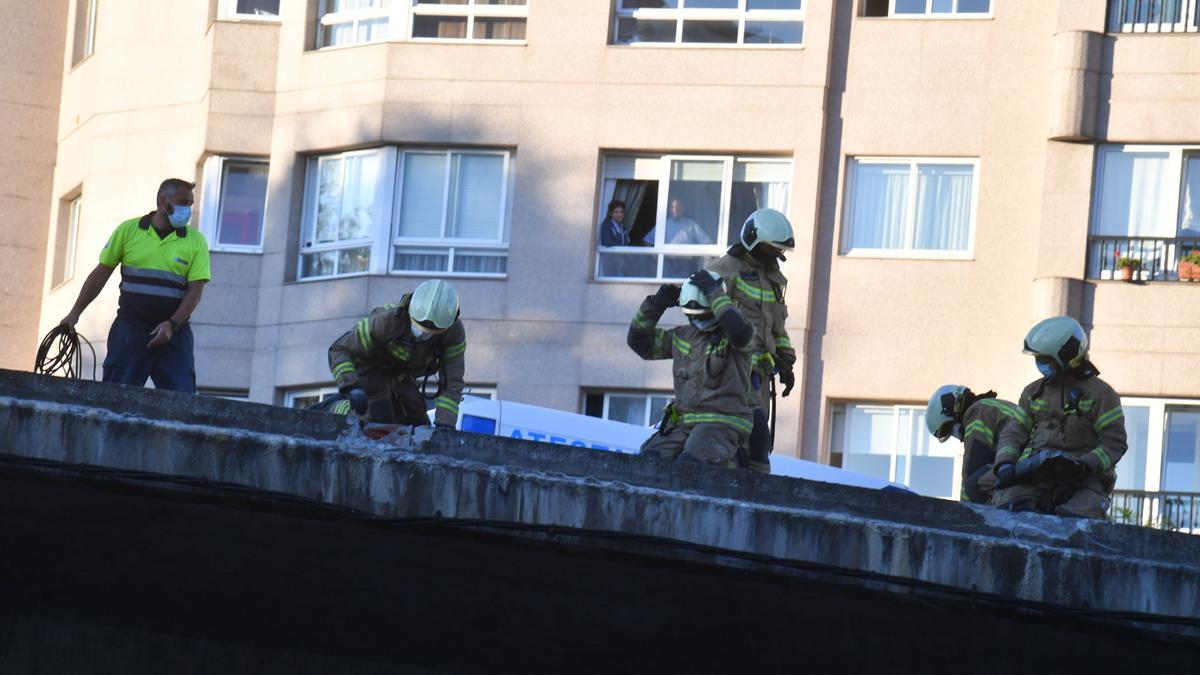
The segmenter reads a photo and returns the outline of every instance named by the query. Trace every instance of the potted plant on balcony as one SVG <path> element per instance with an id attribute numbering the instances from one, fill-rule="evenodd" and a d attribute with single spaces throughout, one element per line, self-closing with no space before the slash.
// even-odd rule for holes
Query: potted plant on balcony
<path id="1" fill-rule="evenodd" d="M 1193 250 L 1181 258 L 1179 264 L 1178 272 L 1180 280 L 1189 281 L 1195 281 L 1200 280 L 1200 250 Z"/>
<path id="2" fill-rule="evenodd" d="M 1134 272 L 1139 269 L 1141 265 L 1141 261 L 1137 258 L 1125 257 L 1120 257 L 1117 261 L 1117 267 L 1120 271 L 1120 279 L 1123 281 L 1132 281 Z"/>

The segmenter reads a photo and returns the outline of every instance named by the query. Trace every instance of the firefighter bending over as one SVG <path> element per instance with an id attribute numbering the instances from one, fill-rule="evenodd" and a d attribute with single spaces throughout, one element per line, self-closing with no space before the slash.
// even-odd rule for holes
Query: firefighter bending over
<path id="1" fill-rule="evenodd" d="M 465 329 L 461 320 L 458 296 L 452 286 L 440 279 L 421 283 L 413 293 L 404 295 L 398 303 L 377 308 L 331 345 L 328 352 L 329 364 L 343 398 L 329 406 L 333 412 L 345 414 L 352 410 L 372 423 L 395 423 L 409 425 L 429 425 L 423 379 L 437 374 L 435 425 L 440 428 L 455 428 L 458 417 L 458 408 L 464 386 Z"/>
<path id="2" fill-rule="evenodd" d="M 750 392 L 754 424 L 749 447 L 749 468 L 762 473 L 770 473 L 770 454 L 773 442 L 768 413 L 775 415 L 772 382 L 777 372 L 784 387 L 781 396 L 788 397 L 795 383 L 794 367 L 796 356 L 785 327 L 787 312 L 784 302 L 787 280 L 780 270 L 780 262 L 795 245 L 792 227 L 785 215 L 775 209 L 761 208 L 752 213 L 742 226 L 739 243 L 733 245 L 725 255 L 710 265 L 710 269 L 722 277 L 735 307 L 755 329 L 752 351 L 754 362 Z"/>
<path id="3" fill-rule="evenodd" d="M 702 270 L 695 273 L 681 287 L 664 283 L 653 296 L 647 297 L 635 315 L 628 332 L 628 345 L 643 359 L 673 359 L 675 402 L 668 408 L 659 431 L 641 446 L 640 453 L 666 459 L 701 462 L 719 466 L 734 466 L 737 450 L 747 446 L 753 423 L 753 417 L 748 397 L 752 364 L 750 347 L 755 329 L 734 307 L 717 275 Z M 690 324 L 668 329 L 657 328 L 657 324 L 664 312 L 678 303 Z"/>
<path id="4" fill-rule="evenodd" d="M 1017 424 L 1028 430 L 1030 417 L 1015 404 L 997 398 L 994 390 L 977 396 L 969 388 L 959 385 L 944 385 L 935 391 L 929 401 L 926 413 L 926 422 L 929 433 L 943 443 L 951 437 L 961 440 L 964 447 L 962 466 L 960 500 L 983 504 L 989 503 L 996 486 L 996 478 L 992 472 L 998 438 L 1007 424 Z"/>
<path id="5" fill-rule="evenodd" d="M 1000 485 L 993 498 L 993 505 L 1016 511 L 1035 511 L 1063 516 L 1104 519 L 1116 480 L 1115 466 L 1128 448 L 1121 401 L 1116 392 L 1098 377 L 1099 371 L 1088 359 L 1088 338 L 1079 323 L 1067 315 L 1039 321 L 1026 335 L 1023 352 L 1033 355 L 1042 377 L 1025 387 L 1018 404 L 1031 421 L 1031 425 L 1007 424 L 999 438 L 994 472 Z"/>

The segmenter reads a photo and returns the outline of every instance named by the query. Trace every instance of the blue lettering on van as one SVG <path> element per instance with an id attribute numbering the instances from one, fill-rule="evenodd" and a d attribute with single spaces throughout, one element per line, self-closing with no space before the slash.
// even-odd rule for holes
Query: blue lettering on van
<path id="1" fill-rule="evenodd" d="M 543 441 L 547 435 L 545 434 L 531 431 L 527 432 L 528 436 L 531 440 L 538 441 Z"/>
<path id="2" fill-rule="evenodd" d="M 572 440 L 570 443 L 571 446 L 576 447 L 587 448 L 587 444 L 582 441 L 576 440 Z"/>
<path id="3" fill-rule="evenodd" d="M 558 436 L 551 435 L 549 438 L 549 443 L 563 444 L 567 444 L 567 438 Z"/>

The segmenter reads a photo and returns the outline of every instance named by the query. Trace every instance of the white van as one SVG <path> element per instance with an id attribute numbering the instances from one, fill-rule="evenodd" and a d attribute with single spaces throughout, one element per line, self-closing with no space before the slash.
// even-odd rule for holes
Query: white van
<path id="1" fill-rule="evenodd" d="M 458 428 L 462 431 L 572 446 L 597 450 L 636 454 L 641 445 L 656 429 L 551 409 L 517 403 L 467 396 L 461 401 Z M 908 487 L 881 479 L 817 463 L 774 454 L 771 458 L 771 474 L 873 489 L 913 492 Z"/>

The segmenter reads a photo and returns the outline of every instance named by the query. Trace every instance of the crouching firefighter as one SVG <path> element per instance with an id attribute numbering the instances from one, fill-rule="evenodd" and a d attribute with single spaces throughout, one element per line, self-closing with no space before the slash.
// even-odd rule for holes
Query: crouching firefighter
<path id="1" fill-rule="evenodd" d="M 409 425 L 428 425 L 427 407 L 430 400 L 425 394 L 425 380 L 437 373 L 435 425 L 440 428 L 455 428 L 458 417 L 458 408 L 464 386 L 465 330 L 461 320 L 458 296 L 452 286 L 441 280 L 430 280 L 420 284 L 413 293 L 404 295 L 398 303 L 377 308 L 331 345 L 328 352 L 329 364 L 341 396 L 323 403 L 324 407 L 336 413 L 347 414 L 351 410 L 373 423 L 391 423 Z"/>
<path id="2" fill-rule="evenodd" d="M 781 395 L 787 398 L 795 384 L 794 367 L 796 356 L 785 327 L 787 312 L 784 302 L 787 280 L 778 266 L 785 252 L 793 249 L 795 244 L 792 227 L 785 215 L 775 209 L 763 208 L 752 213 L 742 226 L 739 243 L 732 246 L 726 254 L 711 265 L 710 270 L 720 275 L 736 308 L 756 330 L 750 349 L 754 360 L 752 375 L 751 400 L 754 423 L 749 449 L 749 469 L 765 473 L 770 471 L 769 455 L 773 445 L 775 410 L 774 379 L 777 372 L 784 387 Z"/>
<path id="3" fill-rule="evenodd" d="M 681 286 L 663 284 L 653 296 L 647 297 L 635 315 L 628 332 L 628 345 L 643 359 L 673 359 L 674 401 L 668 408 L 659 431 L 641 446 L 640 453 L 666 459 L 701 462 L 717 466 L 734 466 L 738 449 L 746 447 L 754 423 L 748 397 L 752 364 L 750 348 L 755 328 L 734 308 L 717 275 L 701 269 Z M 678 304 L 688 318 L 689 324 L 669 329 L 658 328 L 657 324 L 665 310 Z"/>
<path id="4" fill-rule="evenodd" d="M 1072 317 L 1060 316 L 1041 321 L 1030 330 L 1024 341 L 1024 352 L 1032 355 L 1043 377 L 1028 385 L 1021 394 L 1019 406 L 1031 419 L 1030 427 L 1008 423 L 1000 435 L 994 471 L 1000 485 L 992 500 L 996 506 L 1016 511 L 1030 510 L 1062 516 L 1105 519 L 1116 477 L 1114 467 L 1128 449 L 1121 400 L 1115 391 L 1098 377 L 1099 371 L 1087 358 L 1089 337 Z"/>
<path id="5" fill-rule="evenodd" d="M 996 398 L 994 390 L 976 396 L 969 388 L 959 385 L 944 385 L 936 390 L 929 400 L 926 413 L 926 422 L 929 432 L 943 444 L 952 436 L 963 443 L 964 451 L 962 466 L 960 500 L 983 504 L 989 503 L 996 487 L 996 479 L 992 471 L 996 453 L 996 444 L 1006 424 L 1017 424 L 1028 430 L 1030 421 L 1026 413 L 1013 403 Z"/>

